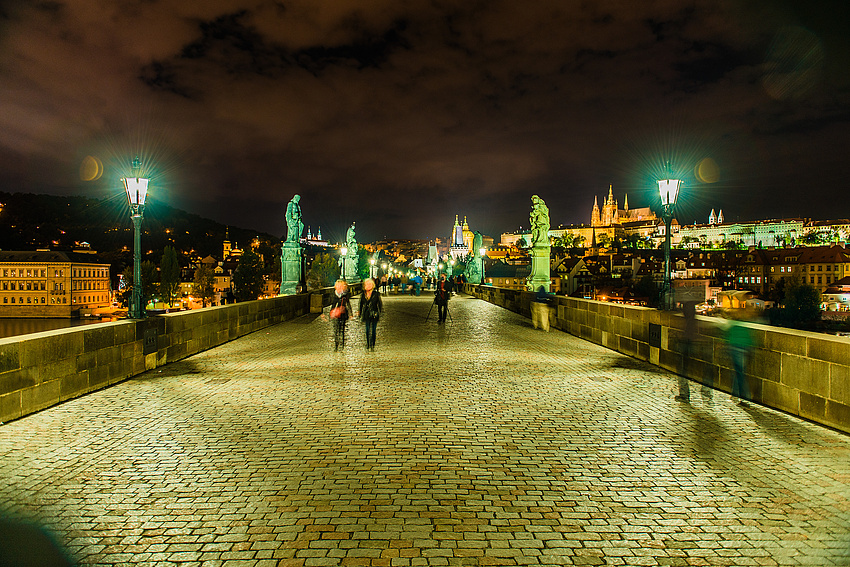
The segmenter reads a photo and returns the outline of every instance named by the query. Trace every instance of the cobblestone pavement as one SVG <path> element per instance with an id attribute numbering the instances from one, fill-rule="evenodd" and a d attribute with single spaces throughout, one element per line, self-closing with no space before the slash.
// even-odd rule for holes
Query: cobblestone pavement
<path id="1" fill-rule="evenodd" d="M 458 296 L 450 302 L 450 324 L 438 325 L 427 298 L 388 297 L 375 352 L 365 352 L 361 325 L 351 321 L 345 352 L 333 353 L 330 324 L 311 316 L 284 323 L 109 388 L 0 427 L 0 508 L 6 516 L 42 522 L 81 564 L 139 565 L 850 565 L 850 437 L 765 408 L 734 406 L 726 394 L 715 392 L 711 403 L 696 395 L 691 406 L 674 402 L 675 378 L 650 366 L 560 332 L 535 331 L 526 319 L 482 301 Z"/>

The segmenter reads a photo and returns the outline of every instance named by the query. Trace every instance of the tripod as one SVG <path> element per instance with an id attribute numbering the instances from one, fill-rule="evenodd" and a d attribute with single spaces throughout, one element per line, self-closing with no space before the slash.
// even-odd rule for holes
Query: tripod
<path id="1" fill-rule="evenodd" d="M 446 303 L 446 313 L 451 323 L 453 324 L 453 320 L 450 313 L 448 306 L 448 303 Z M 436 304 L 436 301 L 432 302 L 432 303 L 425 321 L 427 322 L 429 318 L 434 305 Z"/>

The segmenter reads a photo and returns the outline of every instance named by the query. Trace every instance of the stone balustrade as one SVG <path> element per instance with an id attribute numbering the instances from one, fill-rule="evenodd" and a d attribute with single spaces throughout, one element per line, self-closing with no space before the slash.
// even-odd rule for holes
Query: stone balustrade
<path id="1" fill-rule="evenodd" d="M 680 313 L 659 311 L 650 308 L 555 296 L 549 319 L 553 327 L 635 358 L 643 360 L 717 389 L 730 392 L 734 372 L 724 335 L 729 322 L 719 318 L 697 316 L 698 336 L 688 364 L 684 364 L 682 349 L 684 319 Z M 750 328 L 754 343 L 745 370 L 753 401 L 846 432 L 850 432 L 850 338 L 834 336 L 753 323 L 740 323 Z M 466 284 L 465 292 L 528 317 L 534 293 Z"/>

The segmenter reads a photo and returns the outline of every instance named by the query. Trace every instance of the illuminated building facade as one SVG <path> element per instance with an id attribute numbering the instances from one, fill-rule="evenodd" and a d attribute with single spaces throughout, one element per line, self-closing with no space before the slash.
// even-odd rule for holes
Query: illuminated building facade
<path id="1" fill-rule="evenodd" d="M 93 253 L 81 253 L 50 251 L 2 251 L 0 255 L 0 318 L 60 318 L 71 317 L 95 308 L 108 307 L 111 302 L 111 292 L 109 265 L 101 263 Z"/>

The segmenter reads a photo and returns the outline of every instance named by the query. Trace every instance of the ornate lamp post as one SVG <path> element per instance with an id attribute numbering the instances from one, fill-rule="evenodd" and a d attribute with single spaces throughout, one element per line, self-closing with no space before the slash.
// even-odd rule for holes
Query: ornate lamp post
<path id="1" fill-rule="evenodd" d="M 370 260 L 370 277 L 374 279 L 376 276 L 376 266 L 375 268 L 376 261 L 373 257 Z"/>
<path id="2" fill-rule="evenodd" d="M 134 319 L 140 319 L 145 317 L 144 307 L 142 303 L 142 288 L 140 270 L 141 257 L 140 238 L 140 228 L 148 187 L 149 179 L 140 176 L 140 162 L 137 156 L 132 163 L 132 175 L 122 180 L 128 199 L 130 213 L 134 228 L 134 257 L 133 286 L 130 305 L 128 311 L 128 317 Z"/>
<path id="3" fill-rule="evenodd" d="M 671 224 L 673 216 L 672 210 L 675 205 L 682 181 L 678 179 L 674 179 L 668 161 L 667 166 L 668 178 L 657 181 L 662 204 L 662 217 L 665 223 L 665 247 L 664 280 L 662 295 L 662 305 L 663 309 L 667 310 L 671 309 L 671 270 L 670 261 L 671 239 Z"/>

